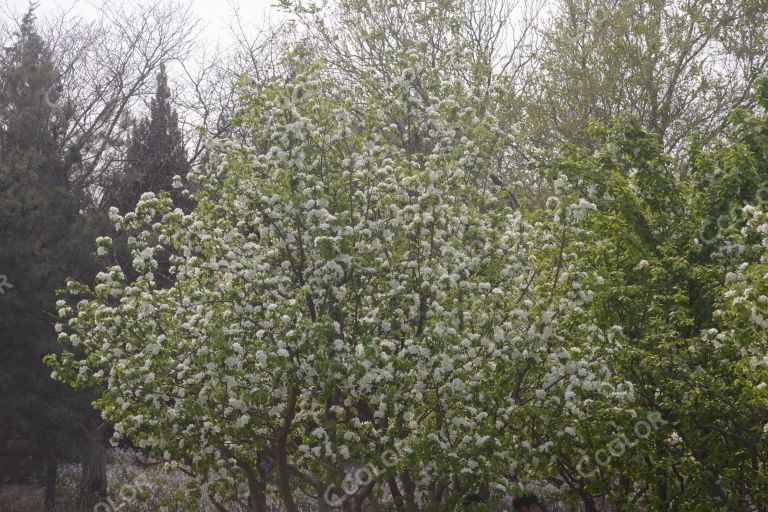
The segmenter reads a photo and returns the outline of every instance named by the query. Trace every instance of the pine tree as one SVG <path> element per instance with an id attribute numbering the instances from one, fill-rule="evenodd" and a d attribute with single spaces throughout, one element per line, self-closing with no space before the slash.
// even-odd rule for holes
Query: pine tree
<path id="1" fill-rule="evenodd" d="M 122 211 L 133 209 L 144 192 L 171 191 L 173 178 L 177 175 L 185 177 L 190 169 L 176 112 L 171 103 L 171 93 L 168 83 L 165 66 L 163 64 L 157 74 L 157 89 L 154 97 L 151 101 L 149 115 L 133 125 L 130 139 L 126 153 L 125 165 L 121 174 L 104 194 L 104 206 L 115 206 Z M 185 205 L 183 199 L 175 194 L 171 194 L 177 204 Z"/>
<path id="2" fill-rule="evenodd" d="M 19 460 L 31 460 L 30 472 L 46 475 L 46 509 L 54 505 L 57 464 L 62 460 L 75 460 L 83 447 L 80 431 L 84 420 L 93 414 L 89 406 L 90 396 L 72 391 L 54 382 L 42 361 L 43 356 L 55 350 L 55 290 L 62 285 L 67 276 L 84 275 L 86 263 L 78 195 L 70 189 L 64 155 L 63 133 L 66 128 L 66 111 L 60 103 L 62 88 L 50 49 L 35 29 L 34 8 L 30 8 L 23 19 L 13 44 L 0 59 L 0 271 L 13 286 L 0 296 L 0 412 L 0 483 L 4 474 L 19 477 L 23 472 Z"/>

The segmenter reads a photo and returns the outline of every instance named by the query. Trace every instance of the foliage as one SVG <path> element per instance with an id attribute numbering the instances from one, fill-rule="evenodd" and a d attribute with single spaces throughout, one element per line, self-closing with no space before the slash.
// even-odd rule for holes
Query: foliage
<path id="1" fill-rule="evenodd" d="M 108 185 L 102 199 L 105 209 L 113 206 L 125 211 L 134 208 L 142 193 L 149 191 L 158 192 L 171 190 L 173 177 L 177 175 L 186 176 L 190 169 L 184 144 L 178 122 L 178 116 L 171 103 L 171 94 L 168 84 L 165 66 L 161 65 L 157 75 L 156 95 L 151 100 L 149 116 L 133 124 L 123 167 L 118 175 Z M 182 197 L 176 197 L 177 204 L 181 201 Z"/>
<path id="2" fill-rule="evenodd" d="M 190 174 L 194 209 L 179 209 L 169 193 L 144 192 L 134 211 L 110 214 L 131 252 L 130 265 L 113 258 L 112 238 L 96 240 L 105 267 L 92 286 L 71 280 L 58 304 L 60 340 L 71 349 L 47 360 L 57 380 L 101 392 L 96 405 L 122 436 L 191 477 L 192 501 L 206 497 L 218 504 L 244 499 L 249 510 L 267 511 L 269 497 L 295 512 L 308 495 L 321 511 L 381 504 L 397 510 L 463 510 L 474 494 L 495 501 L 528 488 L 553 490 L 593 512 L 605 498 L 621 510 L 761 510 L 768 507 L 766 488 L 766 285 L 764 194 L 768 130 L 764 112 L 732 111 L 728 138 L 712 144 L 708 125 L 687 151 L 668 151 L 667 128 L 642 128 L 649 118 L 621 118 L 610 130 L 578 120 L 579 140 L 552 153 L 534 168 L 552 195 L 541 208 L 498 179 L 500 156 L 509 150 L 508 111 L 488 107 L 505 84 L 487 85 L 488 67 L 479 66 L 451 9 L 424 12 L 404 11 L 435 29 L 423 37 L 411 29 L 400 33 L 409 43 L 398 48 L 359 12 L 351 19 L 351 33 L 388 48 L 382 62 L 354 61 L 354 74 L 338 69 L 350 61 L 325 62 L 303 44 L 284 57 L 292 76 L 284 80 L 244 85 L 237 140 L 209 140 L 210 162 Z M 768 108 L 768 86 L 761 82 L 759 101 Z M 658 25 L 637 36 L 660 34 Z M 428 39 L 440 39 L 438 53 Z"/>
<path id="3" fill-rule="evenodd" d="M 671 171 L 674 162 L 664 154 L 656 138 L 641 130 L 636 121 L 619 124 L 615 131 L 597 135 L 605 144 L 594 153 L 574 149 L 557 159 L 550 172 L 562 172 L 576 191 L 594 201 L 597 208 L 589 235 L 582 240 L 591 250 L 582 252 L 579 260 L 602 277 L 603 283 L 589 311 L 600 325 L 619 325 L 625 337 L 612 356 L 611 369 L 632 383 L 637 411 L 658 411 L 664 426 L 637 451 L 595 469 L 595 474 L 572 482 L 584 495 L 608 495 L 624 509 L 683 510 L 709 510 L 714 505 L 727 510 L 763 509 L 766 505 L 764 460 L 766 455 L 765 369 L 762 358 L 768 348 L 762 328 L 760 277 L 764 275 L 765 245 L 763 241 L 766 175 L 766 119 L 736 112 L 730 138 L 709 149 L 693 146 L 688 170 L 694 178 L 693 184 L 679 179 Z M 596 445 L 578 435 L 575 447 L 594 453 L 604 438 Z M 609 424 L 618 431 L 630 432 L 631 425 L 611 417 Z M 573 458 L 558 463 L 560 474 L 572 474 Z"/>
<path id="4" fill-rule="evenodd" d="M 617 116 L 627 113 L 637 116 L 648 129 L 659 135 L 664 147 L 677 153 L 683 149 L 694 131 L 709 141 L 724 133 L 728 113 L 736 107 L 753 106 L 754 81 L 768 71 L 767 48 L 768 11 L 763 0 L 653 0 L 649 1 L 609 0 L 559 0 L 553 3 L 554 16 L 543 32 L 542 48 L 536 59 L 538 69 L 528 92 L 525 129 L 537 147 L 568 141 L 583 146 L 592 142 L 585 128 L 593 120 L 610 125 Z"/>
<path id="5" fill-rule="evenodd" d="M 54 290 L 69 276 L 82 277 L 83 237 L 77 213 L 78 196 L 68 188 L 67 164 L 60 151 L 61 136 L 66 127 L 61 121 L 61 111 L 65 106 L 56 104 L 60 86 L 49 48 L 36 32 L 33 10 L 24 17 L 13 45 L 6 50 L 0 71 L 0 249 L 0 273 L 14 286 L 0 293 L 0 406 L 4 418 L 0 428 L 0 444 L 4 457 L 0 464 L 0 473 L 10 473 L 21 479 L 24 475 L 19 461 L 31 455 L 39 463 L 50 464 L 59 457 L 71 457 L 78 448 L 77 422 L 92 412 L 84 397 L 49 379 L 49 371 L 41 362 L 42 356 L 56 349 L 53 317 L 47 315 L 55 298 Z"/>

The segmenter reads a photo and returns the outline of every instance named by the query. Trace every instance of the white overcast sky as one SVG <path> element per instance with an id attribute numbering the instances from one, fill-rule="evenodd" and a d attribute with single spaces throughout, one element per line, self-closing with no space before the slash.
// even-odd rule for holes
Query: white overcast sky
<path id="1" fill-rule="evenodd" d="M 267 18 L 279 19 L 281 15 L 280 11 L 272 6 L 276 0 L 192 0 L 193 11 L 201 20 L 205 28 L 200 34 L 212 42 L 218 41 L 225 44 L 230 40 L 227 27 L 229 22 L 232 18 L 232 6 L 238 8 L 243 26 L 261 26 Z M 37 0 L 39 17 L 45 17 L 46 13 L 72 9 L 72 14 L 77 13 L 86 18 L 93 17 L 101 0 Z M 28 8 L 29 0 L 0 0 L 0 4 L 6 13 L 17 14 L 22 13 Z M 104 0 L 108 1 L 123 1 L 141 3 L 141 0 Z"/>

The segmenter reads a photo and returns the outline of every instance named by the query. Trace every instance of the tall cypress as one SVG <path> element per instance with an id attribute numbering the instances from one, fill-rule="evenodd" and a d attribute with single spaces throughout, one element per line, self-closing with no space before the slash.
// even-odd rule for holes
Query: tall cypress
<path id="1" fill-rule="evenodd" d="M 125 164 L 121 173 L 104 195 L 104 206 L 116 206 L 123 212 L 134 208 L 143 193 L 150 192 L 172 191 L 172 182 L 175 175 L 186 176 L 190 169 L 176 110 L 172 107 L 172 98 L 165 66 L 161 65 L 157 75 L 157 84 L 155 96 L 151 100 L 149 115 L 134 123 L 126 154 Z M 177 204 L 185 205 L 183 199 L 176 194 L 171 194 Z"/>

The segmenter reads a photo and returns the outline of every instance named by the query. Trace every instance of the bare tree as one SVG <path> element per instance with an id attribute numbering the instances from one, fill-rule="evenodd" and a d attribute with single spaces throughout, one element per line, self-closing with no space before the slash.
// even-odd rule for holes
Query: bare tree
<path id="1" fill-rule="evenodd" d="M 205 160 L 206 153 L 205 138 L 238 137 L 238 131 L 232 122 L 239 110 L 242 85 L 258 86 L 287 76 L 291 71 L 284 58 L 287 51 L 299 41 L 293 24 L 287 20 L 271 20 L 266 18 L 258 25 L 249 24 L 242 16 L 237 4 L 230 2 L 228 31 L 229 43 L 212 45 L 208 42 L 202 41 L 197 44 L 190 58 L 180 62 L 175 99 L 179 114 L 179 120 L 186 137 L 186 144 L 190 153 L 190 164 L 195 165 Z"/>
<path id="2" fill-rule="evenodd" d="M 154 90 L 153 78 L 161 64 L 187 59 L 200 25 L 193 15 L 190 3 L 163 2 L 158 0 L 152 3 L 131 5 L 104 1 L 98 9 L 96 21 L 89 21 L 74 15 L 74 8 L 47 15 L 41 31 L 52 46 L 62 78 L 64 95 L 60 102 L 69 119 L 65 140 L 72 170 L 74 185 L 96 196 L 119 165 L 125 140 L 127 121 L 133 109 Z"/>
<path id="3" fill-rule="evenodd" d="M 201 47 L 194 57 L 180 63 L 180 70 L 175 101 L 179 111 L 180 122 L 186 138 L 186 144 L 190 151 L 190 164 L 195 165 L 205 158 L 205 138 L 217 138 L 235 133 L 232 122 L 238 111 L 241 91 L 239 86 L 245 81 L 252 83 L 265 83 L 276 78 L 281 73 L 279 61 L 280 50 L 285 33 L 283 25 L 269 25 L 247 32 L 243 29 L 238 17 L 230 28 L 233 43 L 227 46 Z"/>

